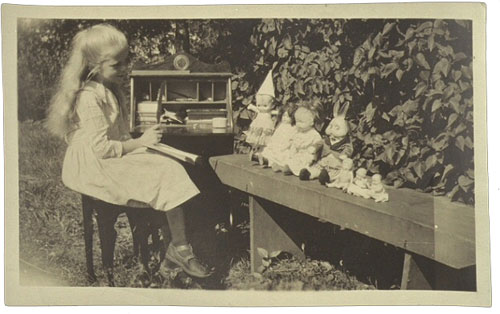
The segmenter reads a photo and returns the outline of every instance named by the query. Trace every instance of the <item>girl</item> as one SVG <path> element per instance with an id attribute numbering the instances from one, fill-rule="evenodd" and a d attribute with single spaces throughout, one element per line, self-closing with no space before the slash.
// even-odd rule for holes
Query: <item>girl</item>
<path id="1" fill-rule="evenodd" d="M 116 205 L 151 207 L 158 210 L 165 211 L 170 229 L 171 240 L 166 253 L 167 259 L 183 268 L 186 273 L 196 277 L 206 277 L 210 275 L 209 271 L 195 256 L 191 247 L 186 239 L 184 216 L 182 206 L 200 192 L 189 177 L 182 165 L 174 160 L 159 155 L 146 152 L 145 145 L 158 143 L 163 135 L 158 125 L 146 130 L 141 137 L 133 140 L 127 130 L 125 97 L 120 87 L 126 75 L 126 62 L 128 54 L 128 43 L 123 33 L 108 24 L 100 24 L 79 32 L 73 39 L 71 52 L 67 63 L 63 70 L 59 85 L 48 112 L 47 127 L 52 133 L 65 139 L 68 145 L 63 164 L 62 179 L 66 186 L 78 192 Z"/>

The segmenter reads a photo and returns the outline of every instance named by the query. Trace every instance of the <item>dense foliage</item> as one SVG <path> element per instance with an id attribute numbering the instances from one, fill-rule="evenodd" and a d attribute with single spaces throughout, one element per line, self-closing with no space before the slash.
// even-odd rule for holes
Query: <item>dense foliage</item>
<path id="1" fill-rule="evenodd" d="M 318 98 L 324 106 L 325 127 L 335 103 L 351 102 L 351 108 L 348 114 L 355 143 L 355 165 L 365 167 L 372 173 L 381 173 L 390 185 L 411 187 L 439 195 L 447 194 L 454 200 L 474 204 L 472 52 L 472 25 L 470 21 L 443 20 L 406 20 L 286 19 L 253 19 L 249 20 L 118 20 L 108 21 L 124 31 L 130 40 L 131 64 L 138 60 L 149 62 L 161 61 L 165 56 L 184 49 L 205 62 L 229 61 L 232 67 L 234 110 L 239 132 L 247 126 L 252 116 L 246 109 L 267 72 L 273 68 L 278 103 L 303 99 Z M 71 37 L 80 29 L 103 21 L 91 20 L 19 20 L 19 70 L 19 120 L 42 119 L 61 66 L 64 62 Z"/>

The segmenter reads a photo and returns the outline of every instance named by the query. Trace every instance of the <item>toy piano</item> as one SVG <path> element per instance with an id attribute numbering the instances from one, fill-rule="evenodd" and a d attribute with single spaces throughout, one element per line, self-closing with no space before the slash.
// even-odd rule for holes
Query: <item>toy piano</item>
<path id="1" fill-rule="evenodd" d="M 180 53 L 169 57 L 163 63 L 150 65 L 139 64 L 135 65 L 130 74 L 130 90 L 131 104 L 130 126 L 132 135 L 138 137 L 150 126 L 161 123 L 163 134 L 162 142 L 179 149 L 206 157 L 233 153 L 233 129 L 230 68 L 227 63 L 213 64 L 206 64 L 185 53 Z"/>

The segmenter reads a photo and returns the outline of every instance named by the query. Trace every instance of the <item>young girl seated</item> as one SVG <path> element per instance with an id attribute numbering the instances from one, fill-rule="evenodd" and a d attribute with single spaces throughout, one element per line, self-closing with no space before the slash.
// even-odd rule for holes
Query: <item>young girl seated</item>
<path id="1" fill-rule="evenodd" d="M 128 53 L 128 43 L 123 33 L 110 25 L 100 24 L 81 31 L 74 36 L 69 59 L 63 70 L 58 89 L 51 103 L 48 115 L 47 126 L 52 133 L 65 139 L 68 145 L 63 164 L 62 179 L 66 186 L 78 192 L 112 204 L 123 205 L 141 204 L 165 212 L 167 216 L 171 239 L 166 254 L 167 259 L 183 268 L 186 273 L 196 277 L 206 277 L 211 274 L 207 269 L 195 256 L 186 238 L 183 205 L 200 192 L 189 177 L 182 165 L 173 159 L 146 152 L 144 145 L 158 143 L 163 136 L 158 125 L 146 130 L 141 137 L 133 140 L 128 132 L 125 97 L 121 87 L 126 76 L 126 65 Z"/>

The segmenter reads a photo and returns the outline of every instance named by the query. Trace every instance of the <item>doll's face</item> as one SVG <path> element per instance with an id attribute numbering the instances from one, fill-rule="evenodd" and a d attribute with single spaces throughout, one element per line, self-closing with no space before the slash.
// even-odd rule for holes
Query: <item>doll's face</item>
<path id="1" fill-rule="evenodd" d="M 372 184 L 380 184 L 381 182 L 381 176 L 378 174 L 374 175 L 373 174 L 372 180 Z"/>
<path id="2" fill-rule="evenodd" d="M 314 124 L 314 114 L 309 110 L 305 108 L 301 107 L 302 108 L 298 108 L 294 115 L 296 122 L 295 124 L 298 131 L 301 132 L 305 132 L 313 128 Z"/>
<path id="3" fill-rule="evenodd" d="M 359 178 L 364 178 L 366 177 L 366 173 L 367 173 L 366 169 L 362 168 L 358 169 L 356 172 L 356 176 Z"/>
<path id="4" fill-rule="evenodd" d="M 346 120 L 339 118 L 334 118 L 330 123 L 325 131 L 325 132 L 329 137 L 331 141 L 335 141 L 344 138 L 348 133 L 349 128 Z"/>
<path id="5" fill-rule="evenodd" d="M 269 112 L 272 110 L 273 106 L 273 98 L 269 95 L 257 95 L 256 98 L 256 105 L 259 112 Z"/>
<path id="6" fill-rule="evenodd" d="M 342 163 L 342 168 L 345 170 L 351 170 L 353 165 L 353 161 L 351 159 L 347 158 L 348 159 L 344 159 Z"/>

